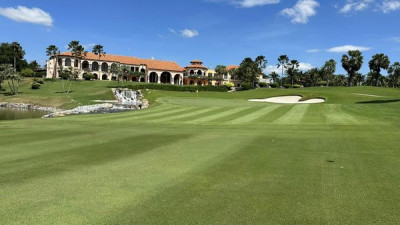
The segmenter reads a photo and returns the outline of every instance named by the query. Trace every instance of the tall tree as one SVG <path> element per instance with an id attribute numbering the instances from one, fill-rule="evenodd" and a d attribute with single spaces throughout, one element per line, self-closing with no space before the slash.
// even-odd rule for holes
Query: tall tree
<path id="1" fill-rule="evenodd" d="M 53 45 L 49 45 L 46 49 L 46 54 L 49 58 L 50 60 L 53 59 L 55 60 L 54 64 L 53 75 L 53 79 L 57 78 L 56 77 L 58 62 L 58 57 L 60 53 L 59 48 L 57 46 Z"/>
<path id="2" fill-rule="evenodd" d="M 255 62 L 257 65 L 259 71 L 258 71 L 261 76 L 262 74 L 264 78 L 264 70 L 266 69 L 268 61 L 267 60 L 265 57 L 266 56 L 261 55 L 257 57 L 256 56 Z"/>
<path id="3" fill-rule="evenodd" d="M 300 65 L 298 61 L 296 60 L 291 60 L 289 64 L 288 65 L 287 73 L 288 77 L 291 81 L 291 84 L 293 87 L 294 83 L 294 82 L 299 72 L 299 69 L 298 69 Z"/>
<path id="4" fill-rule="evenodd" d="M 392 84 L 395 88 L 399 87 L 400 77 L 400 64 L 399 62 L 395 62 L 390 66 L 388 70 L 389 76 L 391 79 L 393 84 Z"/>
<path id="5" fill-rule="evenodd" d="M 224 79 L 224 76 L 227 75 L 228 71 L 227 72 L 226 66 L 222 65 L 217 65 L 215 69 L 216 73 L 216 81 L 218 81 L 219 85 L 220 86 L 221 86 Z"/>
<path id="6" fill-rule="evenodd" d="M 322 70 L 323 78 L 327 83 L 328 88 L 330 85 L 330 83 L 333 78 L 335 71 L 336 73 L 336 68 L 337 64 L 335 60 L 331 59 L 328 61 L 326 61 L 324 65 L 321 70 Z"/>
<path id="7" fill-rule="evenodd" d="M 287 65 L 289 64 L 289 57 L 286 55 L 281 55 L 280 57 L 279 55 L 278 61 L 277 68 L 281 68 L 282 70 L 281 78 L 282 77 L 283 79 L 284 75 L 284 71 L 287 69 Z"/>
<path id="8" fill-rule="evenodd" d="M 13 66 L 10 65 L 12 64 L 4 64 L 0 66 L 1 67 L 0 72 L 0 77 L 8 81 L 7 82 L 9 87 L 12 95 L 18 95 L 19 93 L 19 87 L 20 77 Z"/>
<path id="9" fill-rule="evenodd" d="M 68 50 L 70 50 L 75 61 L 82 58 L 86 57 L 87 53 L 88 52 L 84 50 L 86 49 L 81 45 L 80 45 L 79 41 L 73 40 L 68 45 Z M 72 83 L 72 76 L 70 79 L 70 83 L 69 88 L 67 94 L 68 92 L 69 94 Z M 77 68 L 78 73 L 78 75 L 80 71 L 80 67 Z M 74 79 L 76 79 L 75 77 Z"/>
<path id="10" fill-rule="evenodd" d="M 276 83 L 278 78 L 279 78 L 279 74 L 274 71 L 269 74 L 269 79 L 270 77 L 273 81 L 273 83 Z"/>
<path id="11" fill-rule="evenodd" d="M 361 68 L 363 63 L 363 59 L 364 59 L 362 54 L 359 50 L 355 50 L 353 51 L 349 51 L 348 54 L 343 55 L 341 60 L 343 68 L 347 71 L 348 75 L 348 84 L 349 86 L 353 86 L 353 81 L 356 74 Z"/>
<path id="12" fill-rule="evenodd" d="M 17 41 L 12 43 L 1 43 L 0 46 L 0 64 L 10 64 L 14 66 L 14 67 L 18 72 L 27 67 L 27 63 L 25 59 L 24 60 L 25 52 Z"/>
<path id="13" fill-rule="evenodd" d="M 390 61 L 388 56 L 384 54 L 375 54 L 369 62 L 369 67 L 372 72 L 373 72 L 372 77 L 374 84 L 374 86 L 378 86 L 379 81 L 382 75 L 381 76 L 381 71 L 382 69 L 386 70 L 388 69 L 390 65 Z"/>
<path id="14" fill-rule="evenodd" d="M 257 62 L 250 58 L 245 58 L 240 65 L 238 69 L 238 75 L 239 79 L 241 79 L 243 83 L 248 83 L 252 85 L 254 87 L 256 83 L 257 81 L 258 83 L 258 78 L 260 74 L 260 70 L 259 66 Z"/>
<path id="15" fill-rule="evenodd" d="M 102 56 L 105 56 L 106 54 L 106 52 L 104 52 L 104 47 L 101 45 L 98 44 L 94 46 L 92 50 L 92 54 L 93 53 L 97 55 L 98 55 L 99 59 L 100 60 Z"/>

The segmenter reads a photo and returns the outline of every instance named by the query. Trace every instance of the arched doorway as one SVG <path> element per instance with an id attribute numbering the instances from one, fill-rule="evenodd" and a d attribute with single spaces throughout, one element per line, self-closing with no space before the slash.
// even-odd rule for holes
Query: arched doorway
<path id="1" fill-rule="evenodd" d="M 87 74 L 88 73 L 83 73 L 82 75 L 82 79 L 86 79 L 85 78 Z"/>
<path id="2" fill-rule="evenodd" d="M 141 80 L 139 81 L 144 83 L 145 82 L 145 78 L 143 77 L 142 77 L 139 79 Z"/>
<path id="3" fill-rule="evenodd" d="M 190 75 L 194 75 L 195 74 L 194 70 L 191 70 L 190 73 Z"/>
<path id="4" fill-rule="evenodd" d="M 103 75 L 102 76 L 102 80 L 108 80 L 108 76 L 105 74 Z"/>
<path id="5" fill-rule="evenodd" d="M 132 82 L 137 82 L 138 80 L 138 78 L 134 76 L 132 78 Z"/>
<path id="6" fill-rule="evenodd" d="M 123 76 L 123 81 L 127 81 L 128 79 L 128 77 L 127 76 Z"/>
<path id="7" fill-rule="evenodd" d="M 178 74 L 176 74 L 174 78 L 174 84 L 176 85 L 180 85 L 180 75 Z"/>
<path id="8" fill-rule="evenodd" d="M 158 74 L 154 72 L 152 72 L 151 74 L 150 72 L 149 81 L 151 83 L 157 83 L 158 81 Z"/>
<path id="9" fill-rule="evenodd" d="M 99 78 L 97 74 L 95 72 L 93 75 L 95 80 L 98 80 Z"/>
<path id="10" fill-rule="evenodd" d="M 197 84 L 197 86 L 202 86 L 202 81 L 198 81 Z"/>
<path id="11" fill-rule="evenodd" d="M 163 72 L 161 75 L 161 83 L 166 84 L 170 84 L 171 82 L 171 73 L 167 72 Z"/>
<path id="12" fill-rule="evenodd" d="M 194 81 L 192 80 L 190 80 L 190 85 L 194 85 Z"/>

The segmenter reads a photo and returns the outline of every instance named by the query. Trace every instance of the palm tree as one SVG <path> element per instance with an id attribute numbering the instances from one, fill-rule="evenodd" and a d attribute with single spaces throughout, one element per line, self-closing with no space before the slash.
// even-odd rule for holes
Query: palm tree
<path id="1" fill-rule="evenodd" d="M 50 59 L 55 58 L 55 61 L 54 66 L 55 64 L 53 71 L 53 79 L 57 78 L 56 77 L 57 68 L 58 60 L 58 56 L 60 53 L 60 52 L 57 46 L 53 45 L 49 45 L 46 49 L 46 54 L 49 58 Z"/>
<path id="2" fill-rule="evenodd" d="M 71 41 L 68 45 L 68 50 L 70 50 L 75 62 L 78 58 L 80 59 L 86 56 L 87 54 L 84 47 L 81 45 L 80 45 L 79 41 L 73 40 L 75 41 Z M 72 76 L 70 79 L 70 84 L 67 94 L 68 92 L 69 94 L 72 83 L 71 84 Z M 80 71 L 80 68 L 76 69 L 79 71 Z M 76 77 L 73 78 L 76 79 Z M 79 72 L 78 73 L 79 75 Z"/>
<path id="3" fill-rule="evenodd" d="M 336 72 L 336 68 L 337 64 L 335 60 L 331 59 L 329 61 L 325 62 L 325 63 L 321 70 L 324 78 L 327 83 L 328 88 L 331 81 L 333 77 L 335 72 Z"/>
<path id="4" fill-rule="evenodd" d="M 106 52 L 104 52 L 104 47 L 101 45 L 95 45 L 92 50 L 92 54 L 93 52 L 94 54 L 99 56 L 99 59 L 100 61 L 101 57 L 106 55 Z"/>
<path id="5" fill-rule="evenodd" d="M 295 81 L 297 74 L 298 76 L 299 69 L 298 71 L 299 66 L 300 66 L 298 61 L 296 60 L 291 60 L 289 64 L 288 63 L 288 67 L 287 74 L 288 76 L 291 81 L 291 84 L 293 87 L 294 83 L 294 79 Z"/>
<path id="6" fill-rule="evenodd" d="M 399 87 L 400 75 L 400 64 L 399 62 L 395 62 L 394 64 L 389 67 L 388 71 L 389 75 L 392 79 L 393 87 Z"/>
<path id="7" fill-rule="evenodd" d="M 218 81 L 220 87 L 222 84 L 223 79 L 224 81 L 224 75 L 228 74 L 227 73 L 227 71 L 226 66 L 222 65 L 217 65 L 215 69 L 216 73 L 216 81 Z"/>
<path id="8" fill-rule="evenodd" d="M 341 60 L 343 68 L 347 71 L 348 75 L 348 84 L 349 86 L 353 86 L 353 80 L 356 74 L 361 68 L 363 63 L 363 59 L 364 59 L 361 52 L 359 50 L 355 50 L 353 51 L 348 51 L 348 54 L 343 55 Z"/>
<path id="9" fill-rule="evenodd" d="M 282 73 L 281 75 L 283 79 L 284 74 L 284 70 L 287 69 L 287 66 L 289 62 L 289 57 L 286 55 L 281 55 L 278 59 L 277 69 L 278 68 L 282 68 Z"/>
<path id="10" fill-rule="evenodd" d="M 388 69 L 390 65 L 390 61 L 388 56 L 383 54 L 375 54 L 369 62 L 369 67 L 372 72 L 373 72 L 372 77 L 375 86 L 378 86 L 378 81 L 381 76 L 381 70 L 383 69 L 387 70 Z"/>
<path id="11" fill-rule="evenodd" d="M 7 81 L 9 87 L 11 91 L 12 95 L 18 95 L 19 91 L 19 85 L 20 77 L 16 71 L 15 68 L 12 67 L 12 65 L 6 64 L 1 66 L 0 77 Z"/>
<path id="12" fill-rule="evenodd" d="M 274 71 L 270 73 L 269 76 L 273 81 L 273 83 L 276 83 L 277 79 L 279 76 L 279 74 Z"/>
<path id="13" fill-rule="evenodd" d="M 25 51 L 23 50 L 21 45 L 17 42 L 12 42 L 11 45 L 13 49 L 14 63 L 14 68 L 16 72 L 17 70 L 17 62 L 16 60 L 18 56 L 22 56 L 25 55 Z"/>

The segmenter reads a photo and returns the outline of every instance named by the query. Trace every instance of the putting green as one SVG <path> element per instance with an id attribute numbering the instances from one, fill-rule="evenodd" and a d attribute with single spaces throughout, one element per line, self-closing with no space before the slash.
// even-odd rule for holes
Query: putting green
<path id="1" fill-rule="evenodd" d="M 52 119 L 35 119 L 0 122 L 0 224 L 399 224 L 400 152 L 400 90 L 362 87 L 350 88 L 313 88 L 297 90 L 273 90 L 267 89 L 233 93 L 187 93 L 150 91 L 149 95 L 158 97 L 150 109 L 141 111 L 112 114 L 75 116 Z M 306 98 L 323 97 L 328 101 L 322 104 L 292 105 L 248 102 L 248 99 L 300 94 Z M 384 96 L 376 99 L 373 95 Z"/>

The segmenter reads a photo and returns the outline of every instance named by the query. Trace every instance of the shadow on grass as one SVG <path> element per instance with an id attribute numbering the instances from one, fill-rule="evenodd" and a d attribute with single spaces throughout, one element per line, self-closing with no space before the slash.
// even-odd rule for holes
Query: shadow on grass
<path id="1" fill-rule="evenodd" d="M 377 100 L 369 101 L 357 102 L 357 104 L 382 104 L 389 103 L 400 102 L 400 99 L 393 99 L 391 100 Z"/>
<path id="2" fill-rule="evenodd" d="M 63 92 L 61 91 L 57 91 L 59 92 L 55 92 L 53 93 L 60 94 L 67 94 L 67 91 Z M 70 91 L 69 94 L 74 93 L 74 91 Z"/>

